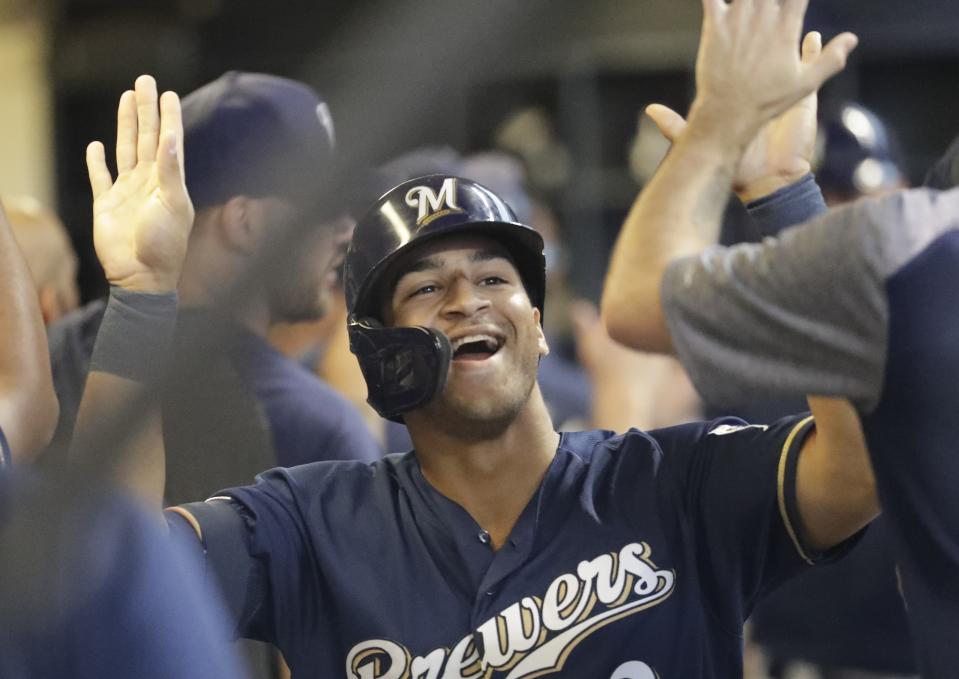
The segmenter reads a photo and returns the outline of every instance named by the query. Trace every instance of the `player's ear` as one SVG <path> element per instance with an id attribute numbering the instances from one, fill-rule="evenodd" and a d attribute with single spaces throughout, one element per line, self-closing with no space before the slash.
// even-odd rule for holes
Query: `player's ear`
<path id="1" fill-rule="evenodd" d="M 228 249 L 249 255 L 254 253 L 257 249 L 257 236 L 254 231 L 251 221 L 251 207 L 250 200 L 245 196 L 233 196 L 222 205 L 219 211 L 217 223 L 219 239 Z"/>
<path id="2" fill-rule="evenodd" d="M 550 352 L 543 328 L 541 322 L 541 311 L 535 307 L 533 309 L 533 315 L 537 336 L 537 341 L 540 358 L 547 356 Z"/>

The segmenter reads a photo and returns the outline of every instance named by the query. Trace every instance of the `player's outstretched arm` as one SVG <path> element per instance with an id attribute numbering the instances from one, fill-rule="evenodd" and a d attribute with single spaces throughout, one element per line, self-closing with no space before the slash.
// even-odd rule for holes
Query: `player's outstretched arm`
<path id="1" fill-rule="evenodd" d="M 97 444 L 97 436 L 119 404 L 128 403 L 139 394 L 141 383 L 156 382 L 172 337 L 176 308 L 175 294 L 195 213 L 183 180 L 183 133 L 179 98 L 170 91 L 158 98 L 155 80 L 149 76 L 138 77 L 134 90 L 122 93 L 118 109 L 116 155 L 118 174 L 115 182 L 105 163 L 105 148 L 97 141 L 87 147 L 87 163 L 94 202 L 94 244 L 111 289 L 110 301 L 99 331 L 80 408 L 73 448 L 81 453 Z M 164 455 L 159 414 L 154 410 L 117 454 L 120 461 L 117 471 L 118 481 L 158 508 L 162 503 L 164 480 Z"/>
<path id="2" fill-rule="evenodd" d="M 758 3 L 747 0 L 734 0 L 729 6 L 722 0 L 703 0 L 705 14 L 697 66 L 697 92 L 687 124 L 658 172 L 639 197 L 628 215 L 613 252 L 602 302 L 603 317 L 611 336 L 630 347 L 648 351 L 671 351 L 671 342 L 660 302 L 661 277 L 670 261 L 699 252 L 716 242 L 723 209 L 747 148 L 768 123 L 817 91 L 824 81 L 842 69 L 857 40 L 853 34 L 841 34 L 813 57 L 801 58 L 799 47 L 806 0 L 785 0 L 780 3 Z"/>
<path id="3" fill-rule="evenodd" d="M 53 386 L 45 330 L 40 311 L 36 290 L 29 271 L 15 240 L 3 209 L 0 204 L 0 427 L 6 436 L 15 461 L 27 461 L 48 444 L 56 426 L 59 408 Z"/>

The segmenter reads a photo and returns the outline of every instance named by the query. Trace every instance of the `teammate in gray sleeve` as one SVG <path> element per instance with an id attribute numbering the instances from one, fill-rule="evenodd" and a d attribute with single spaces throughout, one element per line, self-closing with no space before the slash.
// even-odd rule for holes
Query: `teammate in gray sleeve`
<path id="1" fill-rule="evenodd" d="M 612 336 L 634 347 L 677 352 L 702 393 L 729 402 L 744 399 L 752 389 L 845 396 L 854 403 L 868 442 L 882 502 L 892 532 L 921 673 L 928 677 L 953 676 L 959 659 L 959 509 L 954 443 L 958 435 L 955 382 L 959 373 L 959 324 L 950 298 L 959 285 L 959 191 L 910 190 L 839 209 L 763 243 L 723 249 L 708 244 L 718 229 L 722 197 L 730 189 L 741 155 L 764 125 L 817 88 L 819 67 L 837 71 L 855 42 L 853 36 L 839 36 L 818 62 L 801 61 L 785 38 L 791 13 L 804 3 L 783 3 L 779 9 L 739 1 L 728 5 L 708 0 L 698 70 L 699 90 L 686 128 L 656 178 L 636 202 L 618 242 L 604 295 L 604 316 Z M 625 313 L 636 304 L 653 303 L 660 312 L 642 315 Z M 773 189 L 794 179 L 784 173 L 774 178 Z M 629 277 L 640 266 L 642 275 Z"/>

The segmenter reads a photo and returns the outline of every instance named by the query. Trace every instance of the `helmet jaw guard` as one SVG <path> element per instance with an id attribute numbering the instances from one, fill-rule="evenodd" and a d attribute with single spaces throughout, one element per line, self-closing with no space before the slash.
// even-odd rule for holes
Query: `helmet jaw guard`
<path id="1" fill-rule="evenodd" d="M 381 311 L 377 299 L 387 291 L 389 275 L 400 258 L 421 245 L 449 235 L 476 234 L 500 241 L 514 260 L 532 303 L 543 312 L 545 292 L 545 263 L 542 238 L 535 230 L 518 222 L 509 206 L 488 189 L 470 180 L 440 175 L 432 175 L 407 181 L 386 193 L 357 225 L 347 254 L 344 279 L 349 316 L 348 327 L 351 351 L 356 355 L 368 387 L 368 402 L 383 417 L 400 423 L 402 413 L 427 405 L 444 390 L 452 357 L 452 349 L 446 336 L 437 330 L 420 327 L 384 328 L 375 318 Z"/>
<path id="2" fill-rule="evenodd" d="M 368 402 L 381 417 L 402 423 L 401 413 L 425 406 L 436 398 L 445 388 L 452 355 L 452 347 L 446 335 L 436 330 L 420 327 L 383 328 L 376 320 L 370 318 L 358 320 L 350 318 L 348 328 L 351 351 L 356 355 L 368 387 Z"/>

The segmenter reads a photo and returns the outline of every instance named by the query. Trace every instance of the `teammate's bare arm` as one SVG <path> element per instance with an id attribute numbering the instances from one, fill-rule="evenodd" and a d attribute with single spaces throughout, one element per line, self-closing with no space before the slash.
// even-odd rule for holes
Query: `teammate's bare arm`
<path id="1" fill-rule="evenodd" d="M 720 0 L 703 0 L 705 15 L 697 67 L 697 94 L 690 111 L 689 122 L 659 171 L 634 204 L 613 252 L 602 303 L 603 318 L 611 335 L 623 344 L 644 350 L 670 351 L 670 339 L 658 298 L 663 270 L 674 259 L 696 253 L 716 242 L 721 216 L 743 154 L 765 125 L 817 90 L 825 80 L 841 70 L 857 39 L 845 33 L 832 40 L 821 52 L 815 50 L 802 60 L 798 48 L 807 0 L 786 0 L 781 3 L 724 2 Z"/>
<path id="2" fill-rule="evenodd" d="M 87 163 L 94 200 L 94 245 L 112 290 L 110 304 L 117 303 L 117 295 L 132 294 L 151 307 L 169 311 L 181 271 L 193 218 L 193 208 L 184 183 L 183 166 L 183 131 L 178 95 L 168 91 L 158 98 L 155 80 L 148 75 L 136 80 L 135 90 L 124 92 L 119 102 L 116 151 L 118 174 L 115 182 L 106 166 L 104 147 L 100 142 L 93 142 L 87 148 Z M 162 502 L 164 482 L 164 458 L 159 414 L 155 412 L 135 439 L 130 442 L 126 462 L 118 471 L 119 481 L 158 509 Z M 98 414 L 138 393 L 138 376 L 98 364 L 96 348 L 79 412 L 74 449 L 82 449 L 97 426 Z M 123 337 L 107 337 L 102 334 L 120 328 L 107 322 L 109 307 L 96 345 L 108 340 L 118 340 L 111 347 L 123 351 Z M 162 332 L 172 332 L 172 324 L 162 317 Z M 157 356 L 140 356 L 140 361 L 156 362 Z"/>
<path id="3" fill-rule="evenodd" d="M 56 425 L 59 409 L 53 386 L 45 332 L 35 288 L 29 270 L 15 241 L 3 209 L 0 204 L 0 429 L 6 434 L 14 460 L 26 461 L 48 444 Z"/>
<path id="4" fill-rule="evenodd" d="M 809 98 L 827 78 L 839 71 L 856 43 L 855 37 L 844 33 L 822 50 L 817 34 L 807 36 L 801 53 L 791 45 L 799 45 L 806 2 L 757 3 L 704 0 L 705 16 L 697 70 L 697 94 L 685 130 L 679 117 L 664 108 L 650 111 L 661 128 L 672 129 L 677 138 L 673 150 L 631 210 L 614 251 L 603 300 L 603 316 L 611 335 L 628 346 L 648 350 L 669 351 L 673 347 L 660 300 L 662 276 L 669 263 L 715 244 L 725 201 L 739 174 L 757 152 L 757 145 L 768 145 L 773 135 L 761 133 L 770 121 L 787 113 L 776 125 L 802 130 L 802 118 L 808 114 Z M 797 497 L 808 544 L 822 548 L 837 543 L 869 521 L 878 511 L 873 479 L 857 415 L 847 402 L 834 399 L 810 399 L 810 405 L 817 419 L 817 433 L 805 443 L 797 474 Z M 764 182 L 761 176 L 751 178 L 759 193 L 778 189 L 794 172 L 784 171 Z"/>

